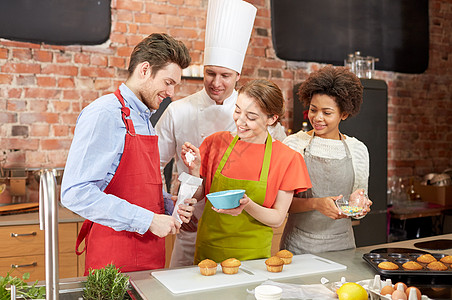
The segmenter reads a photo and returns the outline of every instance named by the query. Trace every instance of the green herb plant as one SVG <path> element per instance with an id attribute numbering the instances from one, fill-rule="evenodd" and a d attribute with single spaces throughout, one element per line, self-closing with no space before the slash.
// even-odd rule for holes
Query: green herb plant
<path id="1" fill-rule="evenodd" d="M 30 278 L 30 274 L 25 272 L 21 278 L 13 277 L 10 275 L 13 270 L 10 270 L 5 277 L 0 276 L 0 300 L 7 300 L 11 299 L 11 293 L 10 288 L 6 289 L 8 285 L 16 285 L 16 296 L 25 299 L 41 299 L 45 298 L 45 286 L 38 287 L 37 285 L 38 281 L 35 281 L 31 286 L 24 282 Z"/>
<path id="2" fill-rule="evenodd" d="M 95 270 L 91 269 L 87 278 L 84 289 L 83 298 L 86 300 L 121 300 L 125 299 L 127 291 L 129 288 L 129 276 L 121 273 L 119 271 L 114 265 L 110 264 L 103 268 Z"/>

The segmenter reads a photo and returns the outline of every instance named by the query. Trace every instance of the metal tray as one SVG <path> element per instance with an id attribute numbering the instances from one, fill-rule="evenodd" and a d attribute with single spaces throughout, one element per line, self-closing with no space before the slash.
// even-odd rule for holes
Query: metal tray
<path id="1" fill-rule="evenodd" d="M 425 253 L 415 252 L 399 253 L 395 252 L 383 253 L 378 253 L 372 252 L 363 254 L 363 259 L 384 279 L 390 278 L 394 283 L 394 280 L 401 281 L 408 283 L 414 283 L 418 282 L 436 284 L 445 284 L 449 285 L 452 281 L 452 269 L 451 264 L 444 263 L 448 268 L 447 270 L 443 271 L 428 270 L 427 265 L 428 264 L 417 262 L 424 267 L 420 270 L 407 270 L 402 267 L 402 264 L 408 261 L 416 261 L 416 258 Z M 398 265 L 400 269 L 394 270 L 385 270 L 378 267 L 378 264 L 384 261 L 390 261 Z M 445 254 L 431 253 L 431 255 L 439 261 L 443 257 L 447 255 Z"/>

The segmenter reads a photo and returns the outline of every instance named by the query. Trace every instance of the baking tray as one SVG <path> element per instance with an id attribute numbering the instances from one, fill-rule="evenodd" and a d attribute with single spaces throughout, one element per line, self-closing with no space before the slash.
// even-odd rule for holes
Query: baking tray
<path id="1" fill-rule="evenodd" d="M 405 252 L 399 251 L 402 253 L 394 252 L 381 253 L 373 252 L 363 254 L 363 259 L 384 279 L 390 278 L 393 282 L 402 281 L 408 284 L 419 283 L 429 283 L 435 285 L 451 285 L 452 279 L 452 269 L 451 264 L 444 263 L 448 268 L 446 271 L 438 271 L 427 269 L 427 264 L 418 262 L 424 268 L 420 270 L 407 270 L 402 267 L 402 264 L 408 261 L 416 261 L 416 258 L 425 253 L 424 251 L 417 252 Z M 378 264 L 384 261 L 389 261 L 398 265 L 400 269 L 394 270 L 385 270 L 378 267 Z M 443 257 L 448 254 L 434 253 L 429 253 L 439 261 Z"/>

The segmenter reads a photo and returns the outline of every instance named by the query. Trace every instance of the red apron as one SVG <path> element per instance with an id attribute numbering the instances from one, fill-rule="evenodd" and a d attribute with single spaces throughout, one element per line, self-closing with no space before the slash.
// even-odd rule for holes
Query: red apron
<path id="1" fill-rule="evenodd" d="M 118 167 L 112 179 L 104 191 L 105 193 L 114 195 L 129 202 L 159 214 L 164 213 L 162 189 L 162 182 L 160 172 L 160 163 L 158 147 L 158 136 L 136 135 L 130 116 L 130 109 L 125 106 L 123 98 L 118 89 L 115 93 L 122 105 L 121 114 L 127 130 L 125 137 L 124 151 Z M 79 233 L 76 244 L 76 253 L 80 256 L 86 249 L 85 268 L 85 277 L 90 269 L 104 268 L 107 264 L 113 264 L 123 272 L 127 272 L 163 268 L 165 263 L 165 240 L 160 238 L 148 231 L 143 235 L 127 231 L 116 231 L 109 227 L 86 220 Z M 78 247 L 85 238 L 85 249 L 78 251 Z"/>

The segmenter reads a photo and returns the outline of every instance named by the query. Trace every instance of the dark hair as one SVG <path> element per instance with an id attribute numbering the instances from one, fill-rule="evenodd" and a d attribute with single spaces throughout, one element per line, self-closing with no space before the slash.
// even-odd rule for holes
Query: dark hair
<path id="1" fill-rule="evenodd" d="M 309 106 L 312 98 L 316 94 L 328 95 L 334 99 L 342 113 L 346 113 L 350 116 L 356 115 L 359 111 L 363 100 L 363 87 L 358 77 L 347 68 L 345 67 L 337 67 L 327 66 L 310 74 L 308 78 L 301 84 L 298 92 L 299 100 L 304 103 L 304 105 Z"/>
<path id="2" fill-rule="evenodd" d="M 241 94 L 243 93 L 250 97 L 255 99 L 264 112 L 269 116 L 278 115 L 278 121 L 280 121 L 284 114 L 284 100 L 283 95 L 279 87 L 274 83 L 270 81 L 263 79 L 256 79 L 248 82 L 243 86 L 239 89 L 238 93 Z M 272 125 L 276 125 L 276 121 L 275 123 Z"/>
<path id="3" fill-rule="evenodd" d="M 189 66 L 191 59 L 188 50 L 185 45 L 181 42 L 164 33 L 153 33 L 144 39 L 138 44 L 134 48 L 130 57 L 130 61 L 128 69 L 129 77 L 133 73 L 137 65 L 143 62 L 147 61 L 151 66 L 152 75 L 154 75 L 160 70 L 171 63 L 175 63 L 183 69 Z"/>

